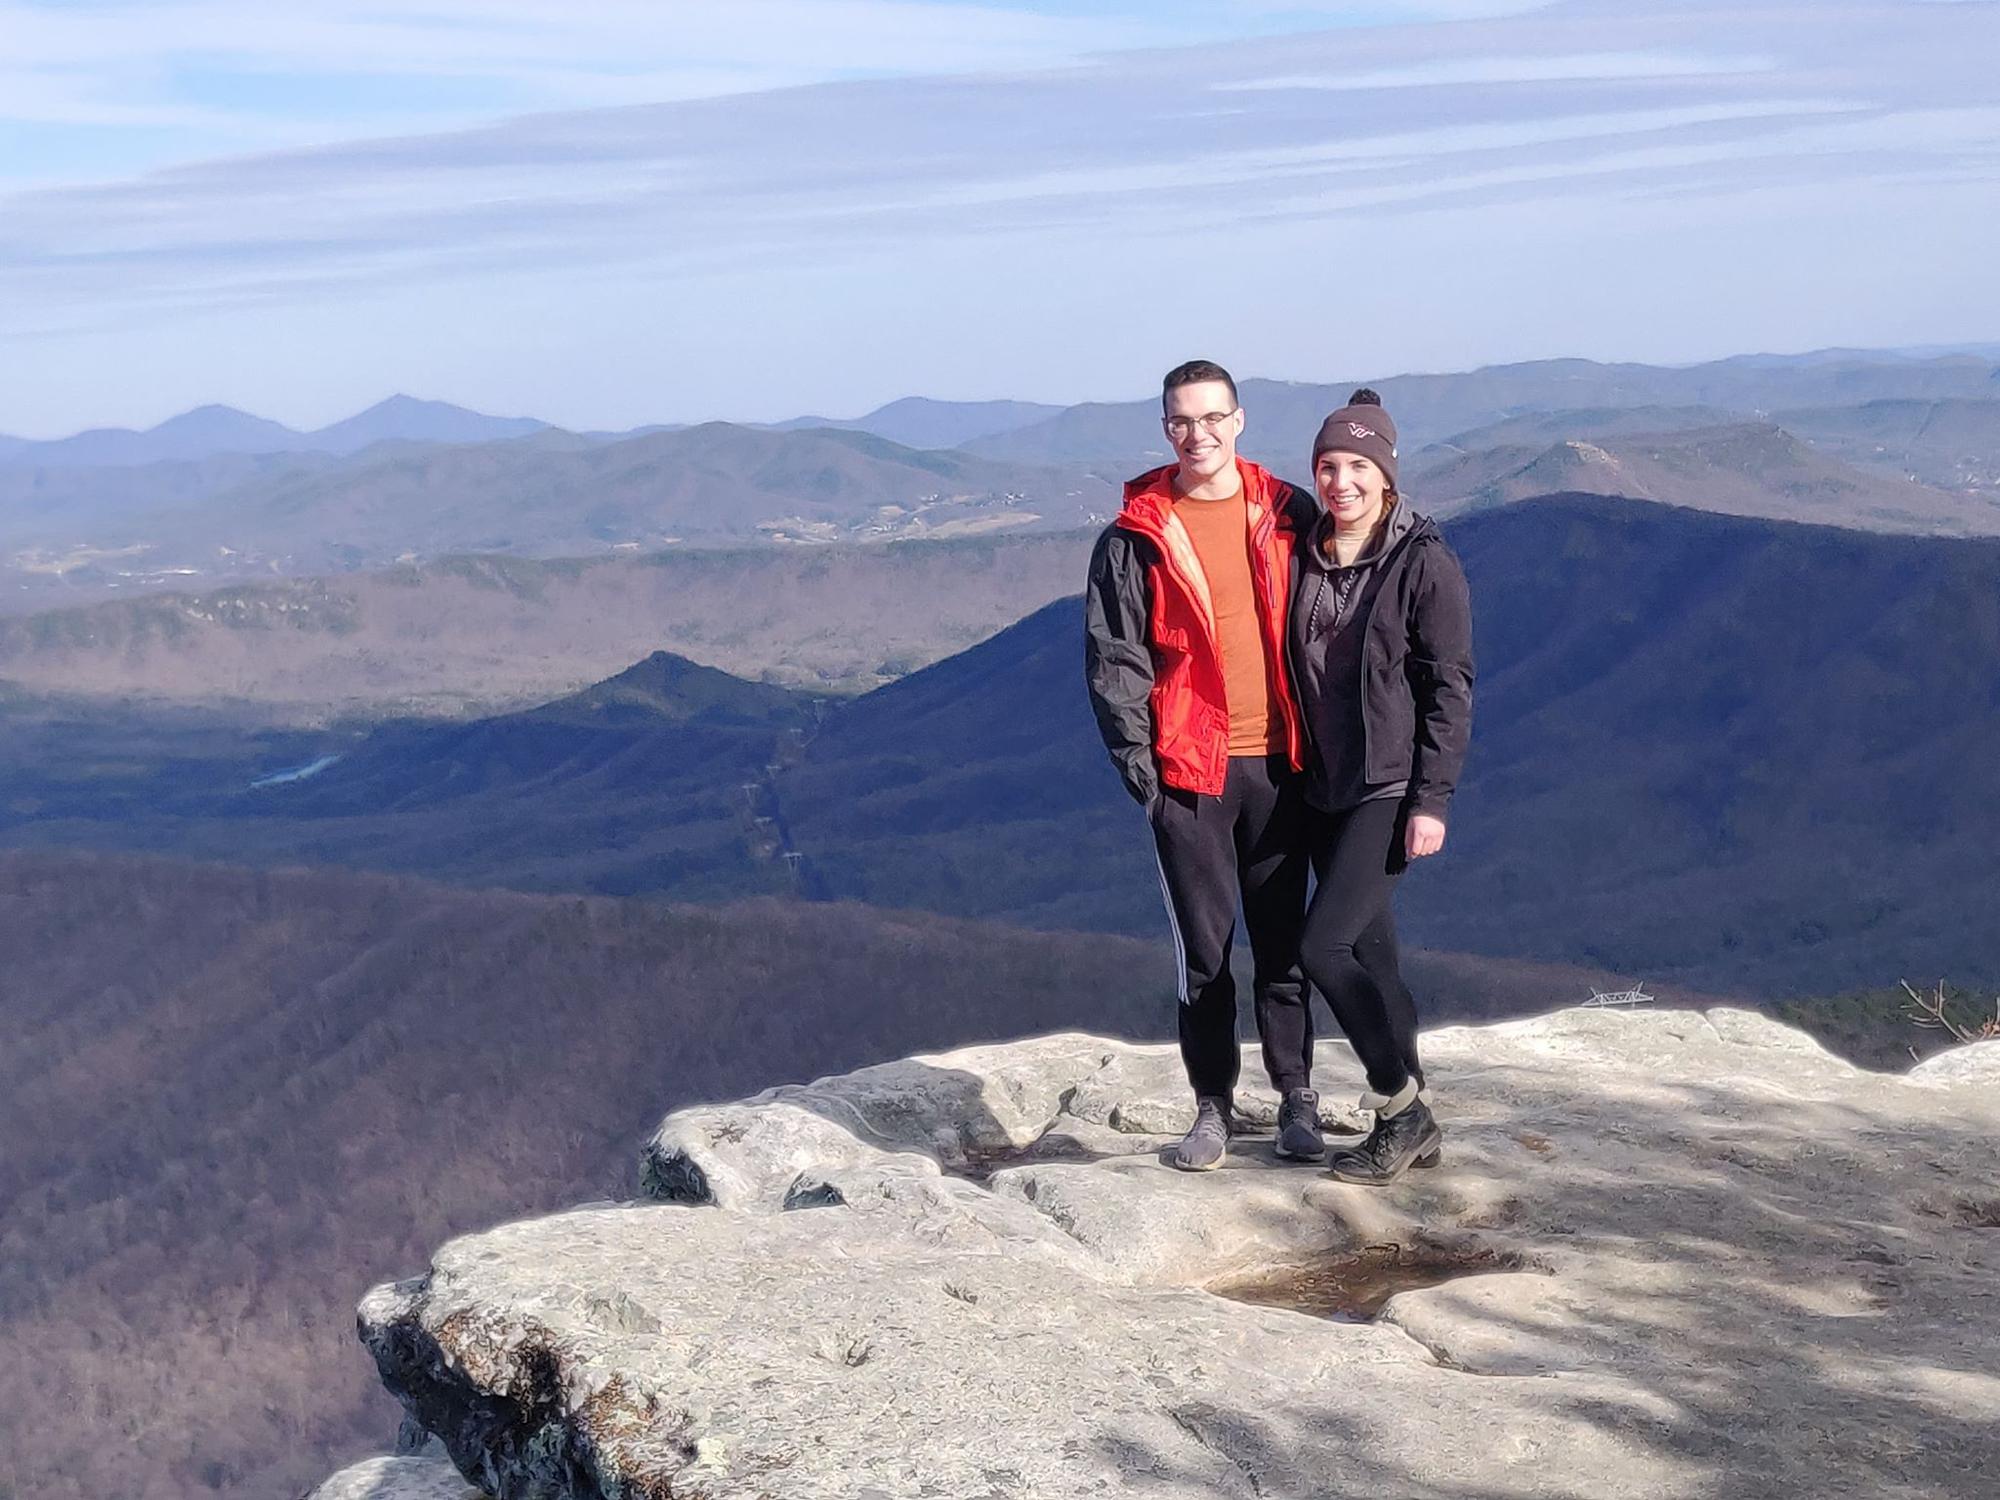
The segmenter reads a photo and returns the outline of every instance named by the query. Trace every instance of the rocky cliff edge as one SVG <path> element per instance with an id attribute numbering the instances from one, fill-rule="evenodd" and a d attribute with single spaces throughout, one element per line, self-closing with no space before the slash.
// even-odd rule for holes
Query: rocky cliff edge
<path id="1" fill-rule="evenodd" d="M 315 1500 L 710 1500 L 1072 1497 L 1845 1497 L 1990 1496 L 2000 1441 L 2000 1042 L 1963 1048 L 1901 1076 L 1867 1073 L 1754 1012 L 1584 1011 L 1426 1034 L 1426 1057 L 1446 1135 L 1444 1165 L 1379 1191 L 1270 1158 L 1268 1130 L 1240 1141 L 1224 1171 L 1179 1175 L 1160 1153 L 1190 1114 L 1175 1050 L 1068 1034 L 911 1059 L 668 1117 L 645 1149 L 646 1203 L 593 1205 L 451 1241 L 424 1275 L 369 1292 L 359 1332 L 390 1390 L 448 1455 L 376 1459 L 329 1479 Z M 1318 1078 L 1329 1097 L 1352 1098 L 1361 1081 L 1345 1048 L 1326 1046 Z M 1253 1092 L 1248 1113 L 1268 1125 L 1276 1101 Z"/>

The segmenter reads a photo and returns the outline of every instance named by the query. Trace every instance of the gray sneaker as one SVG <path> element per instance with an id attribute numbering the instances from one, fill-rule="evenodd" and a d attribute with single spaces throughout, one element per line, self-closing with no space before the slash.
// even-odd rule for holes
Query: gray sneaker
<path id="1" fill-rule="evenodd" d="M 1197 1113 L 1192 1127 L 1174 1149 L 1171 1159 L 1173 1167 L 1187 1171 L 1208 1171 L 1219 1167 L 1224 1157 L 1233 1126 L 1230 1100 L 1225 1097 L 1197 1097 Z"/>
<path id="2" fill-rule="evenodd" d="M 1325 1144 L 1319 1124 L 1319 1096 L 1313 1089 L 1301 1088 L 1285 1092 L 1280 1106 L 1274 1150 L 1279 1158 L 1287 1160 L 1319 1160 L 1325 1153 Z"/>

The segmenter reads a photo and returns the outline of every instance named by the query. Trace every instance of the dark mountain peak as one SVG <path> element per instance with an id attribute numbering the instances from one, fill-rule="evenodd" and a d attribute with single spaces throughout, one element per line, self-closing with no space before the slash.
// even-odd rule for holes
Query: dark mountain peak
<path id="1" fill-rule="evenodd" d="M 537 708 L 461 723 L 407 721 L 385 724 L 323 771 L 286 787 L 285 811 L 299 816 L 364 815 L 442 807 L 487 794 L 513 796 L 531 787 L 550 809 L 567 806 L 567 797 L 654 797 L 668 783 L 731 790 L 766 767 L 793 731 L 811 724 L 817 710 L 812 700 L 779 687 L 744 680 L 666 651 L 657 651 L 612 677 Z"/>
<path id="2" fill-rule="evenodd" d="M 527 713 L 532 719 L 637 726 L 647 723 L 758 724 L 779 725 L 801 721 L 810 714 L 810 700 L 786 688 L 745 680 L 670 651 L 659 650 L 606 680 Z"/>
<path id="3" fill-rule="evenodd" d="M 934 758 L 988 759 L 999 753 L 1038 754 L 1049 733 L 1049 703 L 1085 701 L 1079 658 L 1083 603 L 1080 595 L 1055 600 L 969 649 L 881 687 L 835 712 L 816 743 L 830 748 L 900 746 Z"/>

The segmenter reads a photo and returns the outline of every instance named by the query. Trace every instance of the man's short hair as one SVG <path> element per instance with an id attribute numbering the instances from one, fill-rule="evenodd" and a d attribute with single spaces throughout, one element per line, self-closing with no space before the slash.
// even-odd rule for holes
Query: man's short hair
<path id="1" fill-rule="evenodd" d="M 1213 381 L 1221 382 L 1228 388 L 1232 406 L 1241 405 L 1235 383 L 1228 371 L 1212 361 L 1196 359 L 1186 362 L 1176 367 L 1165 376 L 1162 386 L 1162 402 L 1164 407 L 1166 395 L 1176 388 L 1190 384 Z"/>

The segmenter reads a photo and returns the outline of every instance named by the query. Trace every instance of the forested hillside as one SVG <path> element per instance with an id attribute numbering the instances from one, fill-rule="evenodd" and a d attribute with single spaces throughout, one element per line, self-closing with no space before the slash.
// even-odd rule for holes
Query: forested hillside
<path id="1" fill-rule="evenodd" d="M 1171 982 L 1161 950 L 1134 941 L 1050 935 L 844 906 L 765 903 L 709 909 L 473 892 L 334 871 L 263 874 L 126 859 L 0 855 L 0 1393 L 0 1494 L 24 1500 L 177 1500 L 215 1488 L 280 1498 L 393 1436 L 397 1414 L 352 1338 L 352 1304 L 370 1282 L 416 1271 L 442 1238 L 511 1216 L 630 1191 L 639 1138 L 667 1108 L 963 1041 L 1075 1026 L 1128 1035 L 1157 1034 L 1171 1022 Z"/>
<path id="2" fill-rule="evenodd" d="M 1886 536 L 1594 497 L 1528 500 L 1448 523 L 1473 585 L 1480 674 L 1473 748 L 1446 855 L 1413 871 L 1401 899 L 1411 940 L 1441 949 L 1580 964 L 1723 991 L 1809 996 L 1926 973 L 1983 985 L 2000 974 L 1987 895 L 2000 798 L 2000 541 Z M 390 725 L 365 738 L 273 735 L 262 762 L 220 730 L 106 733 L 89 718 L 8 729 L 0 754 L 13 796 L 0 805 L 0 841 L 144 850 L 264 863 L 324 861 L 520 888 L 705 899 L 779 891 L 1068 928 L 1152 933 L 1157 891 L 1143 824 L 1107 768 L 1082 690 L 1079 605 L 1058 601 L 972 649 L 849 703 L 815 707 L 762 688 L 765 717 L 706 725 L 660 701 L 615 720 L 568 707 L 451 726 Z"/>
<path id="3" fill-rule="evenodd" d="M 1533 501 L 1449 524 L 1473 585 L 1480 676 L 1472 751 L 1446 854 L 1411 873 L 1401 899 L 1411 937 L 1439 948 L 1562 960 L 1754 994 L 1813 994 L 1920 973 L 1985 983 L 2000 977 L 1991 903 L 1991 851 L 2000 840 L 2000 668 L 2000 542 L 1905 538 L 1718 516 L 1652 504 L 1573 496 Z M 1143 825 L 1107 769 L 1080 690 L 1078 605 L 1065 600 L 968 653 L 862 699 L 829 721 L 802 764 L 782 780 L 795 838 L 832 894 L 1049 923 L 1141 930 L 1153 917 Z"/>

